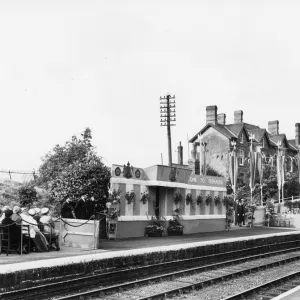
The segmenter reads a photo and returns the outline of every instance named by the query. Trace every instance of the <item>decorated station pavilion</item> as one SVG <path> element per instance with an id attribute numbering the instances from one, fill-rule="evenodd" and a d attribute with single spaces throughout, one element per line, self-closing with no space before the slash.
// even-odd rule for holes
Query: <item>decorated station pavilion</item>
<path id="1" fill-rule="evenodd" d="M 185 234 L 201 232 L 207 232 L 224 230 L 225 218 L 225 209 L 222 200 L 226 194 L 226 181 L 224 177 L 215 177 L 199 175 L 195 175 L 195 170 L 182 166 L 171 167 L 163 165 L 157 165 L 146 168 L 131 167 L 129 163 L 126 165 L 112 165 L 111 191 L 119 191 L 120 195 L 120 200 L 116 208 L 121 211 L 118 220 L 117 238 L 138 237 L 145 235 L 145 227 L 150 223 L 153 216 L 158 216 L 165 228 L 175 211 L 179 212 L 181 219 L 181 223 L 184 227 L 183 232 Z"/>

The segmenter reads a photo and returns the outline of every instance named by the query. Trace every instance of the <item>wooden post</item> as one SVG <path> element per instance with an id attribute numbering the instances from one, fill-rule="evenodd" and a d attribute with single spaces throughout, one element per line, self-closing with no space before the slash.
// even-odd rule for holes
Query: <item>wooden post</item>
<path id="1" fill-rule="evenodd" d="M 59 246 L 61 246 L 62 242 L 62 223 L 61 216 L 60 214 L 59 227 Z"/>
<path id="2" fill-rule="evenodd" d="M 22 257 L 23 251 L 23 221 L 21 221 L 21 240 L 20 251 Z"/>

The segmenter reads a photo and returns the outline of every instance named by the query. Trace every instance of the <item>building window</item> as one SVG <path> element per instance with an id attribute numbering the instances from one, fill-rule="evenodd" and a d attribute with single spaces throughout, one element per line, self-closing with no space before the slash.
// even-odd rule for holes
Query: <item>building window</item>
<path id="1" fill-rule="evenodd" d="M 240 141 L 241 144 L 245 143 L 244 142 L 244 136 L 245 135 L 241 134 Z"/>
<path id="2" fill-rule="evenodd" d="M 242 166 L 244 165 L 244 150 L 240 150 L 239 152 L 238 163 L 241 167 Z"/>

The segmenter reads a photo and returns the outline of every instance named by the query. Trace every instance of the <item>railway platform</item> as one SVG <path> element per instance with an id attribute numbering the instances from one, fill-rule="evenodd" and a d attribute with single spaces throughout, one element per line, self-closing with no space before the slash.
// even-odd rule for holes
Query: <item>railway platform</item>
<path id="1" fill-rule="evenodd" d="M 100 249 L 86 249 L 66 247 L 62 246 L 60 251 L 53 251 L 40 253 L 34 252 L 21 255 L 14 253 L 9 254 L 7 257 L 5 253 L 0 254 L 0 273 L 14 272 L 23 270 L 57 266 L 66 264 L 117 257 L 124 256 L 162 251 L 174 250 L 196 246 L 209 245 L 221 243 L 225 241 L 232 242 L 239 241 L 243 239 L 253 239 L 275 235 L 290 234 L 300 233 L 297 229 L 279 228 L 257 227 L 250 228 L 246 227 L 242 227 L 228 231 L 224 231 L 192 234 L 179 236 L 147 237 L 137 238 L 130 238 L 115 240 L 100 240 Z"/>
<path id="2" fill-rule="evenodd" d="M 300 286 L 297 287 L 289 291 L 274 298 L 272 299 L 275 300 L 299 300 L 300 298 Z"/>

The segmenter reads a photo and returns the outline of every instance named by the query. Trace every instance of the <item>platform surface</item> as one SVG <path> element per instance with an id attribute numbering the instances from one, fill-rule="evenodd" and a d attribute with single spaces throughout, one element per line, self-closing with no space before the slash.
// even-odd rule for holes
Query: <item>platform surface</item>
<path id="1" fill-rule="evenodd" d="M 12 253 L 7 256 L 3 252 L 0 256 L 0 271 L 6 269 L 3 265 L 23 265 L 27 262 L 27 267 L 38 264 L 34 263 L 39 261 L 41 263 L 46 260 L 56 260 L 58 265 L 59 263 L 64 260 L 77 257 L 76 261 L 80 260 L 79 256 L 86 260 L 88 256 L 98 258 L 111 256 L 128 255 L 138 253 L 133 250 L 141 249 L 137 252 L 139 253 L 157 251 L 162 248 L 166 249 L 176 247 L 184 247 L 196 245 L 207 242 L 211 243 L 219 243 L 224 240 L 238 239 L 241 238 L 272 234 L 300 232 L 297 230 L 293 229 L 258 227 L 249 228 L 243 227 L 244 228 L 225 231 L 192 234 L 179 236 L 151 237 L 130 238 L 115 240 L 100 240 L 100 249 L 90 250 L 92 249 L 86 249 L 66 247 L 62 246 L 60 251 L 54 251 L 38 253 L 34 252 L 22 256 L 15 253 Z"/>
<path id="2" fill-rule="evenodd" d="M 273 298 L 273 300 L 299 300 L 300 298 L 300 286 L 297 287 L 285 293 L 280 295 L 277 297 Z"/>

